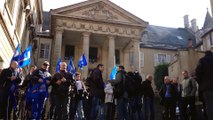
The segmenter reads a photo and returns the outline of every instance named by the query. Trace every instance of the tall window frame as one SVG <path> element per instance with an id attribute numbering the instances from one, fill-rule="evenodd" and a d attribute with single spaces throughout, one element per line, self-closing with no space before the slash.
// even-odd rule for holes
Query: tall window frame
<path id="1" fill-rule="evenodd" d="M 65 49 L 64 58 L 65 60 L 69 60 L 70 58 L 71 57 L 74 61 L 75 51 L 75 46 L 73 45 L 65 45 Z"/>
<path id="2" fill-rule="evenodd" d="M 50 44 L 45 43 L 41 43 L 40 46 L 40 50 L 39 55 L 40 53 L 39 58 L 45 59 L 49 59 L 50 51 Z"/>

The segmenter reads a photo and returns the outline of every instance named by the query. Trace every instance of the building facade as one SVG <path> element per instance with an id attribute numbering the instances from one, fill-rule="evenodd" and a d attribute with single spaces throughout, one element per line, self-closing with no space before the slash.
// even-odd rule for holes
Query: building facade
<path id="1" fill-rule="evenodd" d="M 14 53 L 15 49 L 18 44 L 22 44 L 21 45 L 22 52 L 29 44 L 33 44 L 33 39 L 35 36 L 35 32 L 41 30 L 42 26 L 43 17 L 42 16 L 43 11 L 42 6 L 42 1 L 40 0 L 1 0 L 0 3 L 0 68 L 4 68 L 9 67 L 10 61 Z"/>
<path id="2" fill-rule="evenodd" d="M 84 53 L 89 63 L 88 66 L 84 67 L 82 72 L 83 77 L 87 77 L 88 72 L 95 67 L 100 63 L 104 64 L 105 68 L 103 75 L 104 79 L 109 79 L 109 75 L 116 63 L 117 64 L 121 64 L 125 66 L 127 71 L 140 71 L 141 68 L 139 59 L 140 53 L 139 44 L 141 40 L 141 35 L 148 23 L 121 8 L 108 0 L 91 0 L 75 4 L 52 10 L 49 13 L 50 27 L 49 31 L 47 30 L 41 33 L 39 37 L 37 38 L 39 46 L 37 59 L 38 65 L 42 63 L 43 60 L 49 60 L 51 63 L 51 72 L 53 73 L 55 69 L 56 63 L 58 58 L 60 58 L 64 61 L 68 62 L 71 56 L 73 60 L 76 67 L 77 67 L 77 63 L 81 55 Z"/>

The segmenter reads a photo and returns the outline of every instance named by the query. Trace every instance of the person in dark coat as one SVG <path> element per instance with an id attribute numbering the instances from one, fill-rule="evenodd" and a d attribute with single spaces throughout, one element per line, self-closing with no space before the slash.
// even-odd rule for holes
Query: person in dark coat
<path id="1" fill-rule="evenodd" d="M 205 54 L 205 56 L 200 59 L 196 68 L 196 80 L 199 86 L 199 90 L 202 94 L 206 107 L 207 114 L 208 118 L 208 120 L 213 120 L 213 89 L 213 73 L 213 53 L 210 51 L 206 51 Z"/>
<path id="2" fill-rule="evenodd" d="M 71 82 L 75 82 L 74 81 L 72 77 L 72 74 L 66 71 L 67 67 L 67 64 L 65 62 L 61 62 L 60 65 L 60 71 L 54 74 L 54 75 L 51 82 L 53 87 L 52 90 L 51 94 L 54 95 L 56 108 L 55 109 L 55 114 L 54 119 L 57 120 L 67 120 L 68 118 L 67 106 L 68 102 L 68 98 L 69 88 L 71 84 Z"/>
<path id="3" fill-rule="evenodd" d="M 1 74 L 0 79 L 2 84 L 1 85 L 3 92 L 3 97 L 2 101 L 1 110 L 0 112 L 2 116 L 0 116 L 0 118 L 4 118 L 2 119 L 7 120 L 11 119 L 10 116 L 10 115 L 13 109 L 14 113 L 18 112 L 17 111 L 17 100 L 15 96 L 17 93 L 18 84 L 22 81 L 21 80 L 18 75 L 17 69 L 18 65 L 18 62 L 14 61 L 12 61 L 9 68 L 3 70 Z M 17 119 L 17 115 L 16 117 L 15 115 L 13 119 Z"/>
<path id="4" fill-rule="evenodd" d="M 117 115 L 119 120 L 124 120 L 129 119 L 127 118 L 129 117 L 127 113 L 128 109 L 127 111 L 128 101 L 128 92 L 126 87 L 128 76 L 130 79 L 130 76 L 125 75 L 127 74 L 125 70 L 124 66 L 120 65 L 121 66 L 118 66 L 115 80 L 112 80 L 111 83 L 114 87 L 114 95 L 117 101 Z"/>
<path id="5" fill-rule="evenodd" d="M 97 114 L 99 110 L 103 110 L 104 100 L 105 93 L 104 92 L 104 84 L 102 76 L 102 72 L 104 71 L 104 67 L 103 64 L 98 64 L 96 68 L 93 71 L 91 75 L 91 80 L 90 93 L 89 93 L 91 97 L 92 101 L 92 105 L 90 119 L 92 120 L 96 120 L 97 118 Z M 104 115 L 102 114 L 101 114 L 100 119 L 103 119 Z M 103 113 L 104 112 L 100 112 L 98 113 Z M 98 109 L 99 108 L 101 109 Z"/>
<path id="6" fill-rule="evenodd" d="M 171 120 L 175 119 L 176 102 L 177 98 L 176 100 L 177 92 L 175 86 L 171 83 L 173 82 L 169 80 L 171 79 L 167 76 L 165 76 L 164 79 L 164 83 L 161 88 L 159 93 L 161 98 L 162 98 L 163 104 L 165 108 L 165 111 L 164 116 L 166 120 Z"/>
<path id="7" fill-rule="evenodd" d="M 146 77 L 146 79 L 142 84 L 143 94 L 144 108 L 145 108 L 144 111 L 144 116 L 145 120 L 152 120 L 156 119 L 153 117 L 155 116 L 154 113 L 154 92 L 151 84 L 153 79 L 152 75 L 148 74 Z"/>

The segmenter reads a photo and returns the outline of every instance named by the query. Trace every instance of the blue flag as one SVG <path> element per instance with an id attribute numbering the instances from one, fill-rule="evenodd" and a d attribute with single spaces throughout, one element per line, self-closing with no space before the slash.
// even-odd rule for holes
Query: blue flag
<path id="1" fill-rule="evenodd" d="M 30 64 L 31 62 L 32 46 L 31 45 L 27 47 L 24 52 L 20 55 L 19 64 L 19 68 L 25 67 L 26 66 Z"/>
<path id="2" fill-rule="evenodd" d="M 73 74 L 74 76 L 76 72 L 75 67 L 73 63 L 71 56 L 70 59 L 67 69 L 67 71 Z"/>
<path id="3" fill-rule="evenodd" d="M 87 62 L 86 57 L 83 53 L 78 62 L 78 67 L 82 70 L 84 66 L 87 66 Z"/>
<path id="4" fill-rule="evenodd" d="M 114 80 L 116 77 L 117 70 L 118 66 L 115 66 L 112 71 L 110 75 L 110 80 Z"/>
<path id="5" fill-rule="evenodd" d="M 20 44 L 18 44 L 15 51 L 13 56 L 11 60 L 12 61 L 17 61 L 18 62 L 20 58 L 20 52 L 21 54 L 20 48 Z"/>
<path id="6" fill-rule="evenodd" d="M 60 63 L 62 62 L 61 58 L 58 58 L 58 60 L 56 66 L 55 72 L 59 72 L 60 70 Z"/>

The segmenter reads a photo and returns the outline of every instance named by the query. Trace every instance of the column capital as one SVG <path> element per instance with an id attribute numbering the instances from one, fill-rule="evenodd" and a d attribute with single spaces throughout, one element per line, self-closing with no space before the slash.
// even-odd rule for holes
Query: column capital
<path id="1" fill-rule="evenodd" d="M 88 37 L 92 34 L 89 32 L 84 32 L 81 34 L 85 37 Z"/>
<path id="2" fill-rule="evenodd" d="M 62 28 L 55 28 L 55 32 L 58 33 L 63 33 L 64 31 L 64 29 Z"/>
<path id="3" fill-rule="evenodd" d="M 116 37 L 117 36 L 109 35 L 107 36 L 109 40 L 114 40 Z"/>

